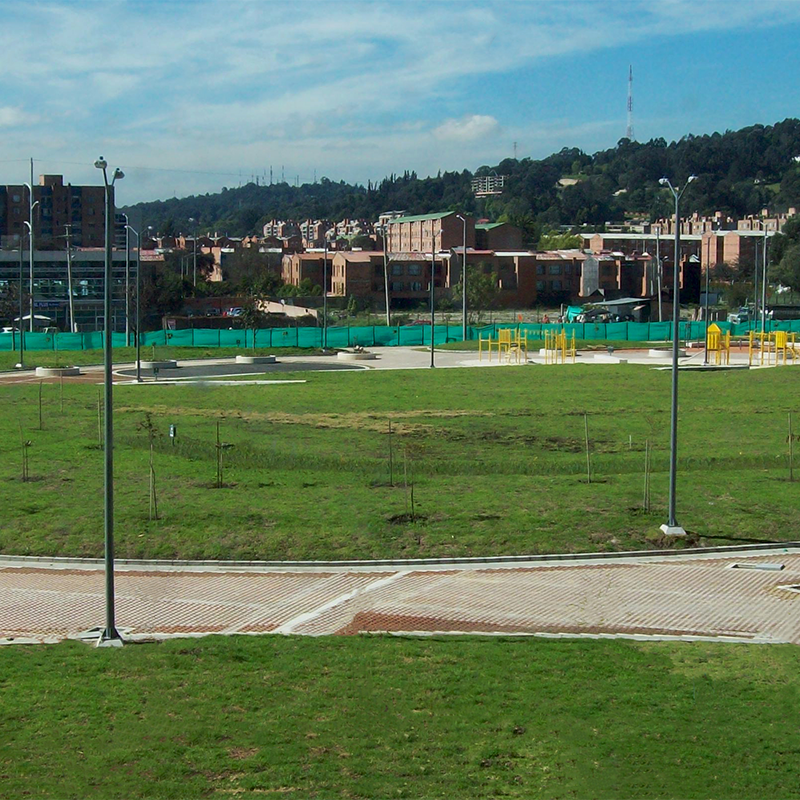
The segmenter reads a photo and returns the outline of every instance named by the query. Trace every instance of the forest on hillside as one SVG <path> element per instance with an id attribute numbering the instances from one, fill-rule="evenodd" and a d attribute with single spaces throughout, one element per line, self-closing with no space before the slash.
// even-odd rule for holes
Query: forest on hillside
<path id="1" fill-rule="evenodd" d="M 668 144 L 663 138 L 642 142 L 621 139 L 615 147 L 589 155 L 576 148 L 566 148 L 543 159 L 506 159 L 496 165 L 420 178 L 413 172 L 389 176 L 377 184 L 355 185 L 326 179 L 293 187 L 286 183 L 259 185 L 253 183 L 215 193 L 138 204 L 144 223 L 164 233 L 192 230 L 188 218 L 198 219 L 199 229 L 239 236 L 259 232 L 269 219 L 295 219 L 316 218 L 338 220 L 346 217 L 374 219 L 385 210 L 403 210 L 412 215 L 444 210 L 464 211 L 495 221 L 509 221 L 522 227 L 534 242 L 543 231 L 562 227 L 601 226 L 605 223 L 635 217 L 654 219 L 672 214 L 672 196 L 657 183 L 665 175 L 677 186 L 692 174 L 699 176 L 684 197 L 685 214 L 722 212 L 737 217 L 757 213 L 765 206 L 776 212 L 800 205 L 800 119 L 787 119 L 772 126 L 754 125 L 739 130 L 700 136 L 689 135 Z M 508 176 L 503 195 L 481 199 L 472 196 L 471 178 L 495 173 Z"/>

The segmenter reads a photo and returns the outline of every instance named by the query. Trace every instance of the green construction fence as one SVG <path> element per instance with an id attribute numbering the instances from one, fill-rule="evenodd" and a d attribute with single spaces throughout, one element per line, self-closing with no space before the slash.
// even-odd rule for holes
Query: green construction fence
<path id="1" fill-rule="evenodd" d="M 317 348 L 326 346 L 331 348 L 389 346 L 430 346 L 430 325 L 330 327 L 326 331 L 317 327 L 273 328 L 252 330 L 209 329 L 161 330 L 142 333 L 141 347 L 166 346 L 217 348 L 253 348 L 270 348 L 286 347 Z M 641 341 L 664 342 L 671 341 L 672 322 L 654 322 L 648 323 L 620 322 L 616 323 L 520 324 L 502 323 L 468 327 L 469 339 L 495 337 L 500 329 L 517 329 L 531 340 L 541 340 L 546 331 L 563 331 L 579 340 Z M 101 349 L 104 344 L 103 332 L 67 333 L 24 332 L 24 348 L 33 351 L 68 351 Z M 434 329 L 434 345 L 462 340 L 462 326 L 436 325 Z M 703 339 L 705 335 L 705 322 L 680 322 L 680 339 Z M 736 324 L 719 321 L 719 327 L 735 336 L 745 336 L 756 326 L 755 322 Z M 0 351 L 13 351 L 19 348 L 19 332 L 0 333 Z M 800 320 L 768 321 L 768 331 L 781 330 L 800 333 Z M 124 347 L 127 342 L 125 333 L 113 333 L 112 347 Z"/>

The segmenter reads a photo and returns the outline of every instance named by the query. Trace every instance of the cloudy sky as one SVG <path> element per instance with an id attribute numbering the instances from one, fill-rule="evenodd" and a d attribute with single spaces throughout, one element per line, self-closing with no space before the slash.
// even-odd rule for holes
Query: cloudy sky
<path id="1" fill-rule="evenodd" d="M 127 172 L 117 194 L 120 204 L 214 190 L 270 175 L 309 183 L 315 176 L 363 182 L 410 168 L 423 175 L 446 169 L 476 168 L 512 155 L 542 157 L 565 146 L 578 146 L 589 152 L 614 145 L 625 133 L 628 64 L 634 70 L 634 129 L 638 140 L 738 128 L 800 115 L 799 57 L 800 3 L 795 0 L 708 0 L 504 0 L 500 2 L 417 0 L 370 1 L 174 0 L 0 0 L 0 184 L 27 180 L 27 158 L 36 158 L 35 172 L 60 172 L 74 184 L 98 180 L 91 164 L 100 153 Z"/>

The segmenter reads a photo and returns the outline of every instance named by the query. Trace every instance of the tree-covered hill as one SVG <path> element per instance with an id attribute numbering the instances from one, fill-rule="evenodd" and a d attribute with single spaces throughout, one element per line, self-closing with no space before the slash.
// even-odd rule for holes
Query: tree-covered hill
<path id="1" fill-rule="evenodd" d="M 570 147 L 543 159 L 507 159 L 494 166 L 482 166 L 474 172 L 446 172 L 430 178 L 418 178 L 414 172 L 389 176 L 376 185 L 353 185 L 326 179 L 296 187 L 284 183 L 262 186 L 252 183 L 217 193 L 138 204 L 145 223 L 163 231 L 190 231 L 189 217 L 197 218 L 201 229 L 236 235 L 258 232 L 268 219 L 343 218 L 375 218 L 385 210 L 403 210 L 413 214 L 449 209 L 466 211 L 495 220 L 512 220 L 535 236 L 542 227 L 597 225 L 631 216 L 659 217 L 671 214 L 672 199 L 657 183 L 665 174 L 677 185 L 693 173 L 699 177 L 685 197 L 684 209 L 705 214 L 720 211 L 736 217 L 759 212 L 764 206 L 778 212 L 800 203 L 800 119 L 787 119 L 772 126 L 755 125 L 736 131 L 700 136 L 689 135 L 671 144 L 660 138 L 643 143 L 623 139 L 613 148 L 590 155 Z M 471 196 L 470 181 L 475 176 L 493 173 L 510 176 L 503 195 L 479 200 Z"/>

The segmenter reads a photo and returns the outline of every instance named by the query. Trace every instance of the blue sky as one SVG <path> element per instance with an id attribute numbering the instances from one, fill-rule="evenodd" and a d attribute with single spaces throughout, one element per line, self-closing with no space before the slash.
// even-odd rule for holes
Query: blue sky
<path id="1" fill-rule="evenodd" d="M 127 172 L 118 194 L 120 203 L 218 190 L 269 172 L 305 182 L 319 176 L 362 182 L 409 169 L 422 175 L 495 163 L 513 153 L 536 158 L 573 145 L 590 152 L 614 145 L 625 133 L 628 64 L 634 69 L 634 129 L 638 140 L 706 133 L 800 116 L 799 66 L 800 2 L 785 0 L 706 2 L 702 0 L 558 0 L 339 2 L 243 0 L 88 0 L 84 2 L 0 0 L 3 24 L 0 28 L 0 184 L 27 180 L 26 158 L 36 158 L 35 172 L 60 172 L 73 183 L 97 181 L 92 161 L 101 154 Z"/>

